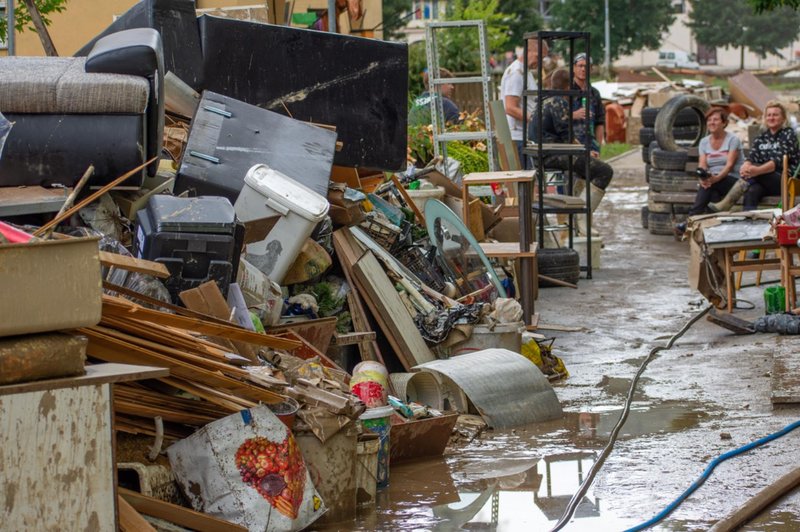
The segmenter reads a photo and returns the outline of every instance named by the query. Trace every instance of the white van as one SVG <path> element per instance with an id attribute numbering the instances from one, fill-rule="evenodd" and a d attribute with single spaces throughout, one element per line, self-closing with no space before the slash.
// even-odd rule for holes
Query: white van
<path id="1" fill-rule="evenodd" d="M 695 54 L 691 54 L 683 51 L 661 50 L 659 53 L 659 58 L 656 64 L 658 66 L 673 68 L 699 69 L 700 65 L 696 60 Z"/>

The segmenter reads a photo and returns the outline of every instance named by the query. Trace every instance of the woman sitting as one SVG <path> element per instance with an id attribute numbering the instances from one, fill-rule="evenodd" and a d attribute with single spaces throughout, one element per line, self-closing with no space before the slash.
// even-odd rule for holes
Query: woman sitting
<path id="1" fill-rule="evenodd" d="M 796 168 L 800 162 L 800 150 L 795 132 L 788 126 L 786 109 L 780 102 L 773 100 L 766 104 L 764 112 L 764 123 L 766 130 L 757 136 L 753 141 L 750 153 L 741 167 L 740 172 L 741 179 L 731 189 L 723 200 L 718 203 L 710 203 L 708 207 L 715 211 L 728 210 L 744 194 L 744 211 L 757 209 L 760 199 L 766 195 L 781 195 L 781 176 L 783 168 L 783 156 L 788 155 L 789 170 Z"/>
<path id="2" fill-rule="evenodd" d="M 728 114 L 723 108 L 713 107 L 705 115 L 708 135 L 699 142 L 699 160 L 697 173 L 699 180 L 699 186 L 694 203 L 688 212 L 690 216 L 706 213 L 709 209 L 709 203 L 724 198 L 739 180 L 739 172 L 744 160 L 741 142 L 738 138 L 725 130 L 728 124 Z M 686 230 L 686 221 L 675 225 L 675 234 L 680 237 Z"/>

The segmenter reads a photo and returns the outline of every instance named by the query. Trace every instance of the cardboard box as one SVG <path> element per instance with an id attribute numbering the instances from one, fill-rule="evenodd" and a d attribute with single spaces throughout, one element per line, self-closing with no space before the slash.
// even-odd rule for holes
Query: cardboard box
<path id="1" fill-rule="evenodd" d="M 98 241 L 97 237 L 89 237 L 18 244 L 0 245 L 0 317 L 0 336 L 6 336 L 51 331 L 96 325 L 100 320 L 102 308 L 102 285 Z"/>

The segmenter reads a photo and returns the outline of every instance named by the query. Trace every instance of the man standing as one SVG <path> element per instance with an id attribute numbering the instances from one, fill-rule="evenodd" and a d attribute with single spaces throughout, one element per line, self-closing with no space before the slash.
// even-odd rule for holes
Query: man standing
<path id="1" fill-rule="evenodd" d="M 604 143 L 605 131 L 605 113 L 603 104 L 598 90 L 590 85 L 591 97 L 591 105 L 589 109 L 589 120 L 586 120 L 586 109 L 583 103 L 583 98 L 574 98 L 572 118 L 575 137 L 581 144 L 585 143 L 587 134 L 591 136 L 592 150 L 599 154 L 600 145 Z M 578 53 L 573 60 L 573 80 L 571 89 L 585 91 L 587 86 L 587 72 L 590 67 L 586 53 Z"/>
<path id="2" fill-rule="evenodd" d="M 530 120 L 535 104 L 535 98 L 531 97 L 527 99 L 527 109 L 523 112 L 522 105 L 522 96 L 524 84 L 524 53 L 519 53 L 516 60 L 506 68 L 501 81 L 501 95 L 512 139 L 517 148 L 522 169 L 528 169 L 527 158 L 522 152 L 523 146 L 523 119 Z M 530 39 L 528 47 L 528 63 L 527 84 L 528 90 L 536 89 L 536 82 L 532 71 L 538 66 L 539 60 L 538 48 L 536 40 Z M 542 40 L 542 54 L 547 56 L 549 50 L 546 42 Z"/>

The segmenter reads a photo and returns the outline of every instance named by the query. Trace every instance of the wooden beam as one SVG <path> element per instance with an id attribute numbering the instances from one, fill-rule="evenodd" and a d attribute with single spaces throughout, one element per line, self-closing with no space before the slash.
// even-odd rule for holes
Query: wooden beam
<path id="1" fill-rule="evenodd" d="M 121 495 L 118 495 L 119 523 L 119 528 L 120 532 L 155 532 L 155 530 L 149 522 L 143 518 L 141 514 L 134 509 Z"/>
<path id="2" fill-rule="evenodd" d="M 115 267 L 123 270 L 146 274 L 161 278 L 166 278 L 170 276 L 170 272 L 165 265 L 157 262 L 151 261 L 104 251 L 99 251 L 99 257 L 101 264 L 111 267 Z"/>
<path id="3" fill-rule="evenodd" d="M 137 511 L 145 515 L 156 517 L 199 532 L 247 532 L 246 528 L 224 520 L 180 506 L 163 501 L 124 488 L 118 487 L 119 495 Z"/>

